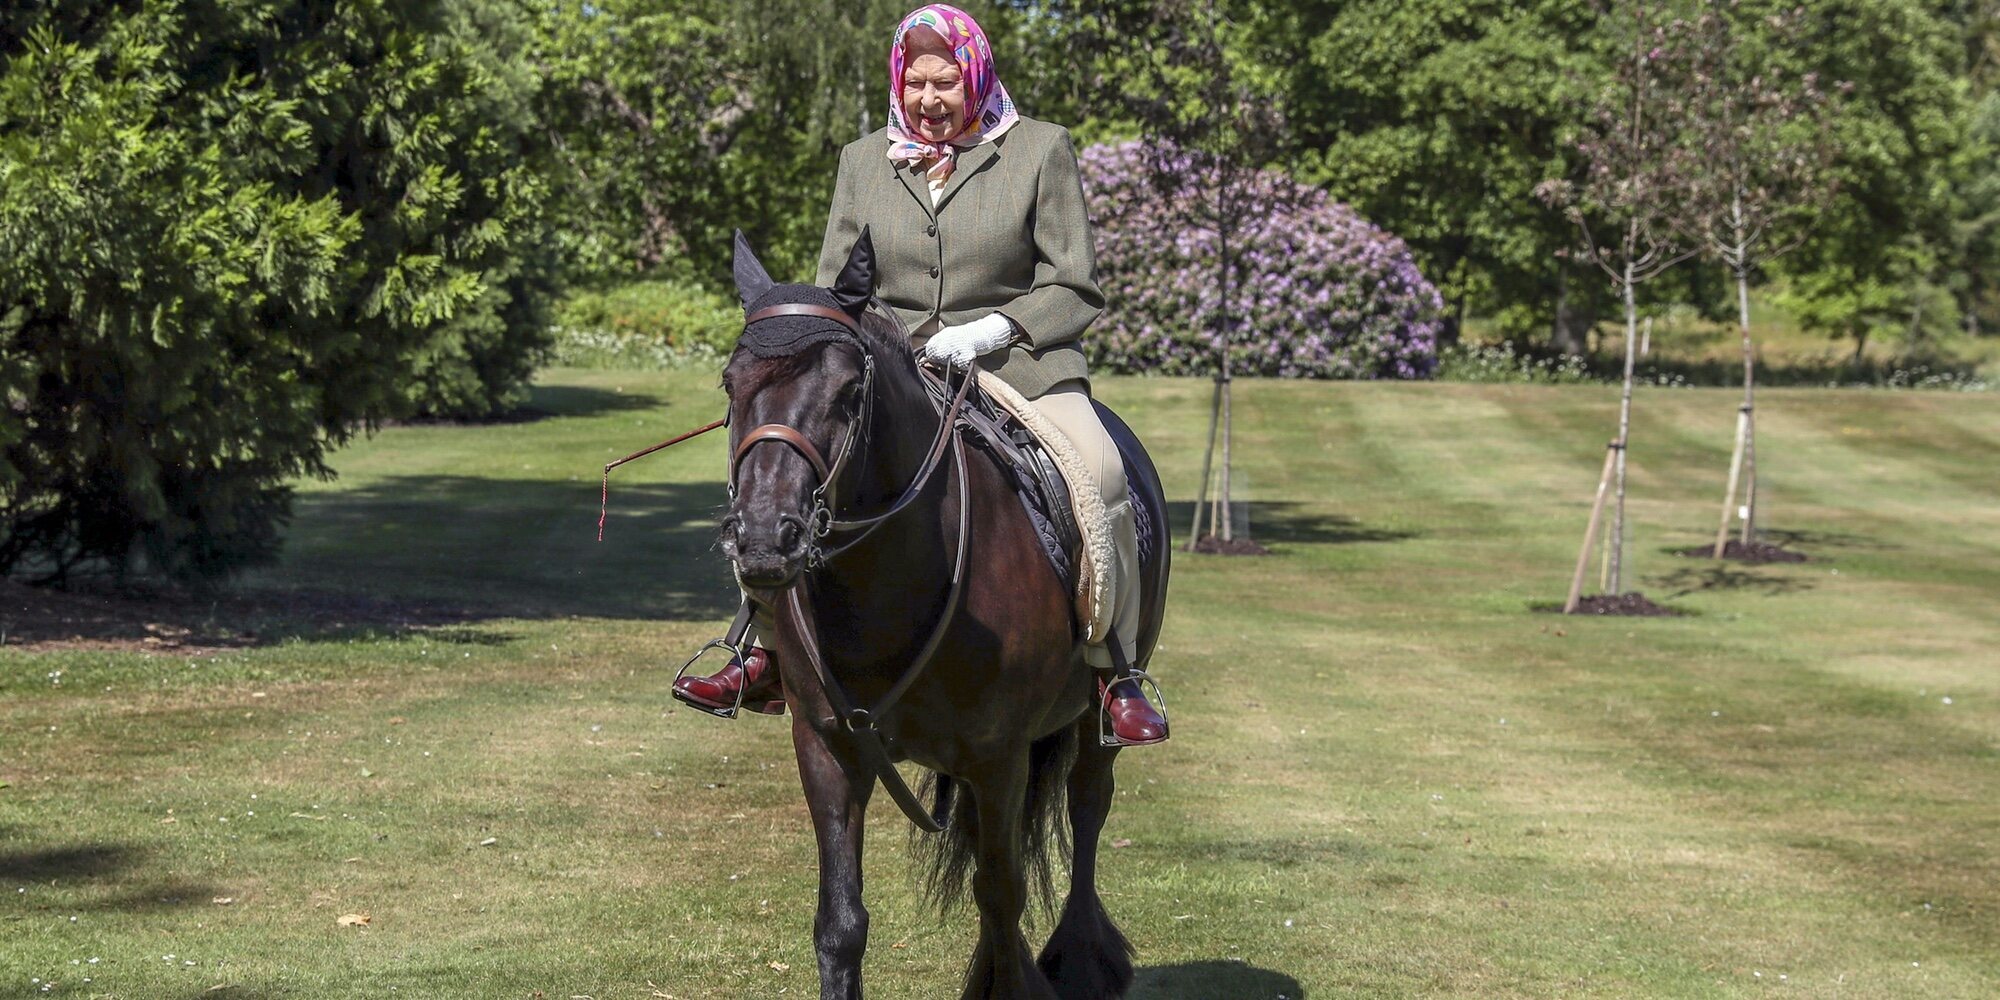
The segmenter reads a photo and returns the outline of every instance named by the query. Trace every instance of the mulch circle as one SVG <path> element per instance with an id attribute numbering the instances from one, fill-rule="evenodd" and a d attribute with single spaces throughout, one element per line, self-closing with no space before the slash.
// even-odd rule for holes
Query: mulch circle
<path id="1" fill-rule="evenodd" d="M 1620 595 L 1598 595 L 1583 597 L 1575 614 L 1582 615 L 1659 617 L 1673 617 L 1682 616 L 1684 612 L 1656 604 L 1640 593 L 1632 592 Z M 1561 614 L 1561 606 L 1553 606 L 1549 609 Z"/>
<path id="2" fill-rule="evenodd" d="M 1803 563 L 1811 560 L 1806 554 L 1764 542 L 1753 542 L 1747 547 L 1737 540 L 1731 540 L 1725 543 L 1723 559 L 1756 564 L 1783 563 Z M 1675 550 L 1675 554 L 1691 558 L 1713 558 L 1713 545 L 1703 545 L 1690 548 Z"/>
<path id="3" fill-rule="evenodd" d="M 1205 535 L 1196 542 L 1193 550 L 1198 553 L 1239 556 L 1244 555 L 1266 555 L 1270 554 L 1267 548 L 1247 538 L 1235 538 L 1225 541 L 1213 535 Z"/>

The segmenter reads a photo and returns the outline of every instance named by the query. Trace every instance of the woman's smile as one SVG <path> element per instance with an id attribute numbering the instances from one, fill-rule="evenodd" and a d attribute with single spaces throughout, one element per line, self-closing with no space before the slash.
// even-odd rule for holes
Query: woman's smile
<path id="1" fill-rule="evenodd" d="M 941 143 L 956 137 L 964 127 L 966 95 L 962 71 L 942 37 L 927 29 L 910 31 L 906 39 L 906 49 L 910 58 L 903 75 L 901 99 L 904 113 L 910 125 L 926 140 Z"/>

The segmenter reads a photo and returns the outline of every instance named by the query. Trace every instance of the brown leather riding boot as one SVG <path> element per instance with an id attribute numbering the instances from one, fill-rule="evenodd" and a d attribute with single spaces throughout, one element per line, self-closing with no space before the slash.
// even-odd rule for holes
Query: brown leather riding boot
<path id="1" fill-rule="evenodd" d="M 1102 705 L 1111 733 L 1120 746 L 1142 746 L 1160 743 L 1168 738 L 1168 720 L 1148 702 L 1138 678 L 1126 677 L 1106 684 L 1100 680 Z"/>
<path id="2" fill-rule="evenodd" d="M 741 690 L 742 709 L 762 714 L 781 715 L 785 710 L 784 692 L 778 670 L 769 650 L 759 646 L 749 646 L 744 661 L 733 659 L 720 671 L 707 677 L 685 676 L 674 682 L 674 692 L 677 697 L 695 706 L 717 712 L 726 712 L 734 708 Z"/>

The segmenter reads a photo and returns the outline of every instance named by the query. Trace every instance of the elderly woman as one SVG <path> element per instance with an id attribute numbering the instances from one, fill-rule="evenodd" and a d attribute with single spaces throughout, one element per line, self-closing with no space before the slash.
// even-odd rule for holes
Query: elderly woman
<path id="1" fill-rule="evenodd" d="M 1065 128 L 1021 116 L 997 76 L 987 37 L 971 17 L 953 6 L 933 3 L 904 17 L 891 44 L 889 125 L 843 148 L 816 283 L 831 286 L 864 226 L 869 229 L 877 259 L 877 298 L 896 313 L 926 358 L 960 367 L 975 362 L 1015 388 L 1066 436 L 1089 468 L 1114 525 L 1118 565 L 1111 631 L 1124 651 L 1136 648 L 1138 568 L 1135 528 L 1122 461 L 1091 404 L 1086 359 L 1077 341 L 1103 308 L 1076 156 Z M 1126 745 L 1157 743 L 1166 736 L 1165 720 L 1147 703 L 1137 682 L 1124 678 L 1101 635 L 1084 652 L 1104 682 L 1111 731 Z M 682 698 L 714 708 L 734 703 L 741 688 L 746 707 L 774 711 L 778 675 L 766 650 L 754 647 L 744 663 L 734 663 L 712 677 L 685 677 L 676 686 Z"/>

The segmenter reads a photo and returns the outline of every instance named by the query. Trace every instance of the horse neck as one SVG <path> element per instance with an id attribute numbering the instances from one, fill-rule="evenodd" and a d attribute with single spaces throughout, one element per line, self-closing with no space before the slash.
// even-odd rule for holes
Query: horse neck
<path id="1" fill-rule="evenodd" d="M 864 481 L 856 497 L 871 505 L 883 505 L 898 497 L 922 470 L 922 466 L 938 434 L 941 418 L 932 406 L 915 368 L 894 360 L 877 362 L 875 398 L 871 408 L 866 459 L 863 471 Z M 941 468 L 932 479 L 943 475 Z M 883 525 L 885 532 L 894 525 Z"/>

